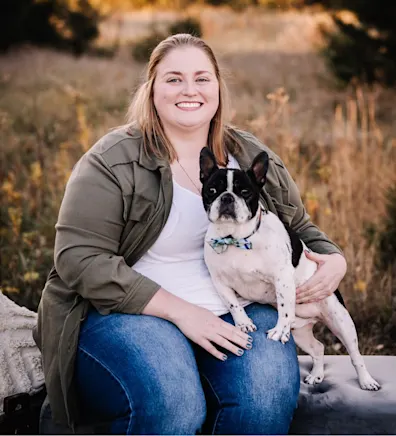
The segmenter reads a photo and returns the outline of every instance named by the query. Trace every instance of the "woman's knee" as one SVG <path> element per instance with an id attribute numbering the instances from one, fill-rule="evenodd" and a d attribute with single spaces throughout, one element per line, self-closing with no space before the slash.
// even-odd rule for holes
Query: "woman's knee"
<path id="1" fill-rule="evenodd" d="M 292 375 L 280 368 L 278 372 L 266 375 L 265 384 L 252 386 L 251 392 L 246 392 L 238 398 L 236 415 L 229 421 L 234 423 L 231 428 L 224 427 L 219 419 L 218 425 L 219 433 L 230 433 L 234 434 L 238 433 L 249 434 L 287 434 L 297 405 L 299 390 L 299 373 L 294 370 Z M 237 416 L 241 417 L 240 422 Z M 223 415 L 226 417 L 227 413 Z"/>
<path id="2" fill-rule="evenodd" d="M 246 417 L 246 421 L 251 423 L 250 432 L 258 434 L 279 434 L 283 434 L 287 433 L 297 405 L 300 386 L 300 374 L 294 341 L 291 339 L 289 343 L 275 347 L 273 351 L 262 363 L 265 374 L 261 386 L 254 387 L 255 395 L 251 395 L 248 402 L 241 402 L 241 414 Z M 257 383 L 259 376 L 256 380 Z"/>
<path id="3" fill-rule="evenodd" d="M 171 380 L 158 376 L 142 373 L 140 381 L 133 378 L 121 380 L 116 373 L 108 368 L 84 350 L 79 349 L 77 357 L 77 378 L 79 382 L 79 396 L 82 403 L 82 410 L 85 415 L 84 422 L 95 422 L 96 426 L 103 426 L 112 434 L 194 434 L 199 431 L 206 417 L 206 405 L 202 386 L 196 381 L 195 377 L 186 377 L 186 374 L 180 373 L 180 379 Z M 140 382 L 144 383 L 148 389 L 136 389 Z M 179 383 L 183 377 L 183 386 Z"/>
<path id="4" fill-rule="evenodd" d="M 133 410 L 136 421 L 132 429 L 131 433 L 136 433 L 137 430 L 140 434 L 156 433 L 154 434 L 195 434 L 200 431 L 206 417 L 206 402 L 202 387 L 188 383 L 179 381 L 170 385 L 169 383 L 159 384 L 159 390 L 154 394 L 151 402 L 146 401 L 145 410 Z"/>
<path id="5" fill-rule="evenodd" d="M 218 383 L 212 384 L 216 390 L 217 397 L 221 399 L 218 409 L 218 414 L 215 420 L 214 432 L 221 434 L 227 433 L 260 434 L 283 434 L 287 433 L 297 403 L 300 384 L 299 368 L 295 343 L 292 337 L 286 344 L 268 339 L 265 333 L 277 323 L 277 313 L 273 308 L 256 304 L 248 306 L 246 311 L 258 327 L 258 331 L 253 333 L 253 348 L 245 352 L 243 356 L 236 358 L 231 357 L 230 361 L 223 368 L 221 378 L 223 382 L 219 389 Z M 210 368 L 205 367 L 208 377 L 212 376 Z M 224 403 L 232 404 L 232 407 L 221 405 Z"/>
<path id="6" fill-rule="evenodd" d="M 200 429 L 206 414 L 206 404 L 194 355 L 190 343 L 174 325 L 153 317 L 117 315 L 112 318 L 109 314 L 109 318 L 97 320 L 87 325 L 80 342 L 76 364 L 76 377 L 83 405 L 89 412 L 101 416 L 104 420 L 112 422 L 111 433 L 143 434 L 152 433 L 160 434 L 171 433 L 177 434 L 194 433 Z"/>

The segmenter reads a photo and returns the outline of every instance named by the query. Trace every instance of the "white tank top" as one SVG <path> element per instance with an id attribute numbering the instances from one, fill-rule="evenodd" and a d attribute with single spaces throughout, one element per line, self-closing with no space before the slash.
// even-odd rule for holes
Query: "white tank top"
<path id="1" fill-rule="evenodd" d="M 213 284 L 208 270 L 204 261 L 204 240 L 209 221 L 200 196 L 181 186 L 173 178 L 173 199 L 169 217 L 162 231 L 154 244 L 133 267 L 133 269 L 160 284 L 162 288 L 187 301 L 210 310 L 217 315 L 222 315 L 229 311 L 218 294 Z M 239 168 L 238 163 L 233 156 L 229 156 L 228 168 Z M 238 296 L 238 300 L 243 307 L 252 302 Z"/>

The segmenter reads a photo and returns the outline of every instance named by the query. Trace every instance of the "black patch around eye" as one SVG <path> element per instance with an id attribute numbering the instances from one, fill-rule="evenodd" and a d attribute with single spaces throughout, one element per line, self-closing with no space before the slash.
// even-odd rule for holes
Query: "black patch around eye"
<path id="1" fill-rule="evenodd" d="M 250 190 L 246 189 L 242 189 L 241 191 L 241 195 L 245 197 L 249 197 L 252 193 Z"/>

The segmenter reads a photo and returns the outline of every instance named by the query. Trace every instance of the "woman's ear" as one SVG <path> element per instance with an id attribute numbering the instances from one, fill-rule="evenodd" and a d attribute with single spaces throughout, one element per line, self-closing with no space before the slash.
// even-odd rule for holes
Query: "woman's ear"
<path id="1" fill-rule="evenodd" d="M 213 154 L 208 147 L 205 147 L 201 150 L 200 155 L 200 180 L 202 184 L 213 172 L 214 171 L 218 169 L 215 158 Z"/>
<path id="2" fill-rule="evenodd" d="M 254 159 L 252 164 L 247 173 L 252 179 L 255 183 L 261 189 L 264 185 L 266 181 L 266 177 L 269 165 L 269 155 L 264 151 L 258 154 Z"/>

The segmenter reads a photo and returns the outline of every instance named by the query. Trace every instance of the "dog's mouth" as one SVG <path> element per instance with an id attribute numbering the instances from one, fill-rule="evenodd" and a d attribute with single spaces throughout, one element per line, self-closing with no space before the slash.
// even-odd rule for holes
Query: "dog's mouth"
<path id="1" fill-rule="evenodd" d="M 219 219 L 224 218 L 228 220 L 231 219 L 235 220 L 236 218 L 235 208 L 234 204 L 221 204 L 219 210 Z"/>

